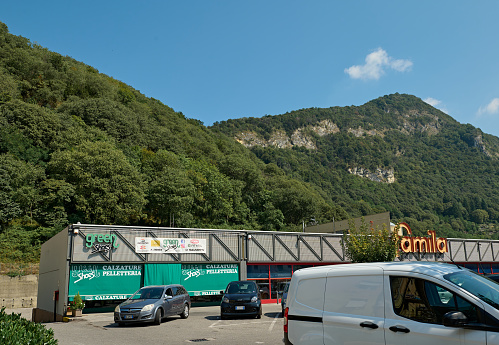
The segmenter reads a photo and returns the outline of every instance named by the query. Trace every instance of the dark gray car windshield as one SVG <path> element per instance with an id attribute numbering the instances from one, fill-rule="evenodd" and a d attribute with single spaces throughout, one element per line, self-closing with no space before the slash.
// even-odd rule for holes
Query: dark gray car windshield
<path id="1" fill-rule="evenodd" d="M 233 283 L 235 284 L 230 284 L 227 290 L 227 293 L 232 294 L 239 294 L 256 293 L 256 288 L 254 283 Z"/>
<path id="2" fill-rule="evenodd" d="M 130 299 L 134 300 L 139 299 L 158 299 L 162 297 L 163 292 L 163 288 L 145 288 L 138 290 L 135 294 L 130 297 Z"/>
<path id="3" fill-rule="evenodd" d="M 487 278 L 468 270 L 461 271 L 445 275 L 444 278 L 454 284 L 469 292 L 488 304 L 499 310 L 499 284 Z"/>

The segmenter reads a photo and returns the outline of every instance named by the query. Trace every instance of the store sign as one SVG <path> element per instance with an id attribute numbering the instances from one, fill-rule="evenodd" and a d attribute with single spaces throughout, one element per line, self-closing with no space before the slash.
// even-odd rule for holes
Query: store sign
<path id="1" fill-rule="evenodd" d="M 105 235 L 107 234 L 87 234 L 85 238 L 86 240 L 85 246 L 88 248 L 92 248 L 92 254 L 99 252 L 101 253 L 105 253 L 109 252 L 112 248 L 118 248 L 119 244 L 116 242 L 118 237 L 114 234 Z"/>
<path id="2" fill-rule="evenodd" d="M 126 299 L 141 287 L 142 265 L 127 265 L 105 264 L 72 264 L 70 267 L 69 295 L 70 299 L 79 292 L 83 300 L 103 300 Z"/>
<path id="3" fill-rule="evenodd" d="M 412 236 L 412 231 L 407 223 L 399 223 L 400 228 L 403 230 L 405 229 L 408 235 L 401 238 L 400 246 L 402 251 L 405 253 L 414 253 L 418 252 L 423 253 L 444 253 L 448 252 L 448 244 L 446 238 L 436 238 L 436 232 L 432 230 L 428 230 L 427 232 L 430 237 L 416 237 Z"/>
<path id="4" fill-rule="evenodd" d="M 193 296 L 219 295 L 220 291 L 224 290 L 229 282 L 239 280 L 239 268 L 238 264 L 182 264 L 181 279 L 181 284 L 188 290 L 190 295 Z"/>
<path id="5" fill-rule="evenodd" d="M 163 238 L 141 237 L 135 237 L 135 253 L 153 253 L 176 254 L 187 254 L 206 253 L 206 239 L 178 238 Z"/>

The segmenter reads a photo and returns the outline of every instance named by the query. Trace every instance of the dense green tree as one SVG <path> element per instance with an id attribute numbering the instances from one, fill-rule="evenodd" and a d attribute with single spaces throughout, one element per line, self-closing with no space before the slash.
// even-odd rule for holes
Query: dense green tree
<path id="1" fill-rule="evenodd" d="M 193 182 L 185 175 L 185 170 L 173 168 L 170 168 L 161 175 L 161 177 L 156 178 L 150 182 L 148 195 L 150 212 L 157 217 L 159 223 L 171 226 L 187 226 L 192 219 L 191 210 L 193 206 L 195 191 Z"/>
<path id="2" fill-rule="evenodd" d="M 482 209 L 476 209 L 478 210 L 474 210 L 471 214 L 471 220 L 476 223 L 478 224 L 482 224 L 488 221 L 489 220 L 489 216 L 488 212 Z"/>
<path id="3" fill-rule="evenodd" d="M 53 153 L 48 167 L 51 174 L 54 178 L 66 181 L 74 188 L 75 192 L 72 202 L 75 206 L 70 210 L 83 221 L 92 223 L 107 224 L 128 224 L 141 218 L 145 202 L 145 193 L 141 175 L 131 166 L 122 152 L 115 149 L 111 144 L 104 142 L 84 142 L 70 151 L 59 151 Z"/>

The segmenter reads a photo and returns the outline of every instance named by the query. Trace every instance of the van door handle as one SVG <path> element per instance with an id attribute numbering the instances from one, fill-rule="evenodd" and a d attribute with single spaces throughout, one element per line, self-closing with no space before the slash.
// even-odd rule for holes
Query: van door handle
<path id="1" fill-rule="evenodd" d="M 390 330 L 394 332 L 396 332 L 409 333 L 410 331 L 409 329 L 403 326 L 400 326 L 396 325 L 398 326 L 393 326 L 389 327 Z"/>
<path id="2" fill-rule="evenodd" d="M 360 326 L 366 328 L 377 329 L 379 326 L 369 321 L 365 321 L 361 323 L 360 322 Z"/>

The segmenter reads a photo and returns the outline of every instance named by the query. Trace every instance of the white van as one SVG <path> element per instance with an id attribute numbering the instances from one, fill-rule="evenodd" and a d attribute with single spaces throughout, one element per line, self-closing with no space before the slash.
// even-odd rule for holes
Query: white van
<path id="1" fill-rule="evenodd" d="M 394 345 L 499 344 L 499 284 L 467 269 L 451 264 L 431 262 L 395 262 L 387 263 L 345 264 L 302 269 L 295 272 L 291 280 L 284 317 L 284 344 L 331 345 L 351 344 L 360 345 Z"/>

